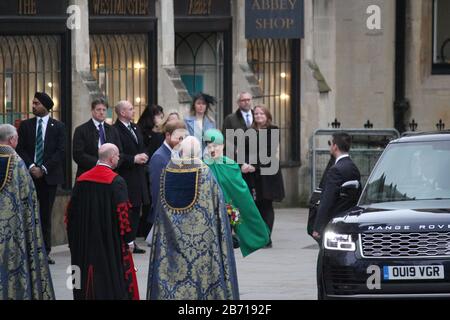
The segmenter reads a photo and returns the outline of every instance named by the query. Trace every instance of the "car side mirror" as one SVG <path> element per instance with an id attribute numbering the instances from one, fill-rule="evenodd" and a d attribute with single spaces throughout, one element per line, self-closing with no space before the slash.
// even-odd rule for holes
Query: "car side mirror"
<path id="1" fill-rule="evenodd" d="M 340 196 L 344 198 L 356 198 L 359 194 L 360 189 L 360 185 L 359 181 L 355 180 L 351 180 L 353 181 L 348 181 L 341 185 L 340 190 Z"/>

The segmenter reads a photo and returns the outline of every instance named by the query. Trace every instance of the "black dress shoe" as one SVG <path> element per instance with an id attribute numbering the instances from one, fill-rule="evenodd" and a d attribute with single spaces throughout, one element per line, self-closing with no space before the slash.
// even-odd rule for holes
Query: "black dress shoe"
<path id="1" fill-rule="evenodd" d="M 146 251 L 137 246 L 137 244 L 134 245 L 133 253 L 138 254 L 142 254 L 146 253 Z"/>
<path id="2" fill-rule="evenodd" d="M 47 258 L 48 260 L 48 264 L 51 265 L 49 264 L 54 265 L 55 263 L 55 261 L 49 257 Z"/>

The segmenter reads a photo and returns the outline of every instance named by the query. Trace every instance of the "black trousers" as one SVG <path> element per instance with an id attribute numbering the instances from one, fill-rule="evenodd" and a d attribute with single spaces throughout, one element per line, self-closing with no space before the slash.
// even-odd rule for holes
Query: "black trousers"
<path id="1" fill-rule="evenodd" d="M 149 233 L 152 226 L 152 224 L 147 221 L 152 205 L 150 204 L 151 205 L 146 205 L 142 206 L 142 215 L 140 219 L 138 228 L 137 237 L 144 237 L 146 238 Z"/>
<path id="2" fill-rule="evenodd" d="M 322 253 L 322 244 L 321 240 L 315 240 L 318 242 L 319 246 L 319 251 L 317 259 L 316 272 L 317 291 L 317 295 L 319 301 L 324 299 L 323 277 L 323 273 L 322 258 L 323 260 Z"/>
<path id="3" fill-rule="evenodd" d="M 52 210 L 56 195 L 57 185 L 48 185 L 44 178 L 38 179 L 33 179 L 35 185 L 40 208 L 40 217 L 45 247 L 47 254 L 49 254 L 51 250 L 51 240 L 52 234 L 51 230 L 52 220 Z"/>
<path id="4" fill-rule="evenodd" d="M 137 235 L 139 225 L 141 209 L 141 206 L 135 206 L 130 209 L 129 212 L 128 217 L 129 215 L 129 221 L 132 229 L 128 239 L 130 240 L 130 242 L 135 240 Z"/>
<path id="5" fill-rule="evenodd" d="M 263 200 L 259 200 L 255 201 L 256 204 L 258 208 L 263 219 L 269 228 L 270 232 L 271 233 L 272 233 L 274 222 L 274 216 L 273 201 L 271 200 L 261 199 Z"/>

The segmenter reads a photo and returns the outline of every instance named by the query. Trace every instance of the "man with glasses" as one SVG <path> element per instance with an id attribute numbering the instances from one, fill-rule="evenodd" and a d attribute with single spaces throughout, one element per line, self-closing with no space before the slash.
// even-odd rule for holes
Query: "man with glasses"
<path id="1" fill-rule="evenodd" d="M 34 182 L 36 189 L 40 207 L 40 213 L 45 245 L 47 255 L 51 250 L 51 214 L 56 194 L 57 184 L 63 184 L 65 180 L 64 171 L 65 155 L 66 129 L 64 123 L 50 117 L 50 111 L 54 105 L 54 103 L 50 96 L 43 92 L 36 92 L 32 104 L 32 110 L 35 117 L 22 121 L 18 131 L 19 137 L 17 148 L 17 152 L 24 161 L 29 170 Z M 55 263 L 52 259 L 48 258 L 49 265 Z"/>
<path id="2" fill-rule="evenodd" d="M 235 131 L 239 129 L 244 130 L 244 134 L 248 130 L 252 128 L 254 118 L 253 116 L 252 95 L 247 92 L 240 92 L 237 97 L 237 103 L 239 108 L 233 113 L 227 116 L 224 121 L 223 128 L 223 134 L 225 137 L 225 150 L 229 150 L 232 148 L 234 150 L 234 154 L 230 155 L 225 151 L 225 154 L 231 156 L 233 160 L 239 164 L 242 175 L 248 186 L 252 186 L 252 173 L 256 171 L 256 168 L 249 163 L 250 153 L 250 145 L 248 136 L 244 136 L 245 144 L 238 144 L 238 138 L 239 134 Z M 236 238 L 234 238 L 234 247 L 239 247 L 238 242 Z M 245 160 L 244 162 L 240 161 L 238 154 L 241 154 Z M 244 145 L 244 150 L 239 150 L 238 145 Z"/>
<path id="3" fill-rule="evenodd" d="M 251 129 L 253 123 L 252 96 L 249 92 L 241 92 L 237 98 L 237 103 L 239 107 L 235 112 L 227 116 L 224 121 L 223 128 L 223 133 L 226 138 L 226 143 L 225 148 L 230 148 L 234 146 L 234 155 L 233 160 L 237 161 L 237 153 L 241 152 L 243 151 L 237 150 L 238 143 L 237 142 L 237 138 L 229 134 L 227 136 L 227 130 L 233 130 L 233 132 L 241 128 L 244 132 Z M 241 171 L 245 180 L 247 181 L 247 174 L 255 171 L 255 169 L 252 165 L 248 164 L 249 160 L 249 148 L 248 141 L 246 141 L 244 153 L 245 153 L 245 163 L 238 163 L 241 167 Z M 230 139 L 231 136 L 234 139 Z"/>

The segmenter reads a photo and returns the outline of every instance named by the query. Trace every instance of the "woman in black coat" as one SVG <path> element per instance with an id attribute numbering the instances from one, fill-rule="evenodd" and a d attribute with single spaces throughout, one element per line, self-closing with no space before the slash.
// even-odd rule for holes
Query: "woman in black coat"
<path id="1" fill-rule="evenodd" d="M 253 188 L 251 188 L 255 199 L 255 202 L 264 220 L 272 233 L 274 221 L 274 216 L 273 201 L 280 202 L 284 199 L 285 195 L 283 177 L 278 163 L 278 170 L 273 174 L 269 175 L 261 170 L 263 168 L 273 167 L 272 163 L 262 164 L 260 154 L 265 155 L 273 161 L 279 161 L 279 138 L 276 142 L 276 146 L 272 146 L 271 137 L 279 128 L 272 124 L 272 116 L 269 110 L 261 105 L 254 108 L 254 119 L 253 128 L 257 130 L 258 144 L 257 164 L 254 165 L 255 171 L 252 175 L 253 177 Z M 261 137 L 266 134 L 267 142 L 266 146 L 260 145 Z M 268 247 L 272 247 L 272 242 L 269 242 Z M 275 154 L 272 154 L 272 150 L 275 150 Z M 261 147 L 265 148 L 261 151 Z"/>
<path id="2" fill-rule="evenodd" d="M 142 114 L 139 119 L 137 124 L 140 128 L 143 133 L 144 139 L 144 144 L 146 148 L 147 153 L 150 159 L 155 151 L 161 146 L 164 140 L 164 136 L 161 131 L 162 121 L 163 123 L 164 115 L 163 108 L 158 105 L 154 105 L 150 106 L 147 106 Z"/>
<path id="3" fill-rule="evenodd" d="M 158 105 L 152 105 L 146 107 L 139 119 L 137 124 L 140 128 L 143 134 L 143 140 L 146 152 L 150 160 L 155 151 L 164 143 L 164 135 L 161 131 L 161 128 L 164 116 L 163 108 Z M 138 231 L 138 236 L 142 237 L 146 237 L 152 226 L 146 221 L 151 208 L 151 202 L 150 205 L 142 208 L 143 213 L 140 220 Z M 148 172 L 147 174 L 147 180 L 149 177 Z M 149 185 L 149 181 L 147 181 L 147 185 Z"/>

